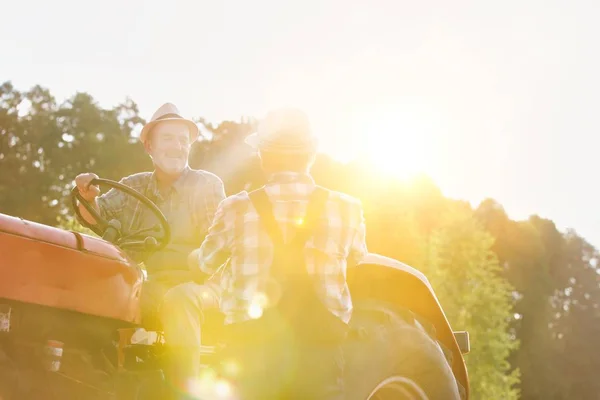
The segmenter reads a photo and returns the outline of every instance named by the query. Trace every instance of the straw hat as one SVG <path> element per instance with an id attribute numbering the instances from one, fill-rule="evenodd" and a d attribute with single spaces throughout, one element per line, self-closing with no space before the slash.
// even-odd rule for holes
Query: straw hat
<path id="1" fill-rule="evenodd" d="M 317 145 L 317 140 L 313 133 L 308 118 L 304 112 L 296 109 L 280 109 L 269 112 L 265 118 L 260 122 L 256 132 L 250 135 L 246 138 L 245 142 L 254 148 L 262 151 L 289 154 L 295 154 L 308 153 L 316 151 Z"/>
<path id="2" fill-rule="evenodd" d="M 188 126 L 190 134 L 190 142 L 192 143 L 199 137 L 199 127 L 192 121 L 184 118 L 180 115 L 179 111 L 175 105 L 171 103 L 165 103 L 155 112 L 151 119 L 143 128 L 140 135 L 140 139 L 143 144 L 146 140 L 148 135 L 152 128 L 162 121 L 180 121 L 184 123 Z"/>

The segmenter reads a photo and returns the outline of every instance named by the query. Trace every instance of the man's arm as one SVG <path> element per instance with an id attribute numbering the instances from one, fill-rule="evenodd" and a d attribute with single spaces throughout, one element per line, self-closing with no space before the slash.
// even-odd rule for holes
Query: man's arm
<path id="1" fill-rule="evenodd" d="M 99 186 L 91 185 L 91 181 L 98 178 L 97 174 L 89 173 L 84 173 L 78 175 L 75 179 L 75 183 L 79 192 L 79 195 L 85 200 L 98 212 L 100 212 L 96 199 L 100 192 Z M 95 219 L 79 201 L 78 207 L 81 217 L 77 216 L 77 220 L 81 223 L 87 222 L 90 225 L 95 225 L 98 223 Z"/>
<path id="2" fill-rule="evenodd" d="M 211 275 L 215 274 L 224 263 L 226 262 L 230 255 L 230 238 L 231 228 L 227 222 L 229 218 L 225 199 L 218 205 L 213 222 L 208 231 L 207 235 L 199 249 L 193 251 L 189 257 L 189 265 L 193 272 Z"/>
<path id="3" fill-rule="evenodd" d="M 92 173 L 85 173 L 77 176 L 75 182 L 81 196 L 90 203 L 91 206 L 104 218 L 108 220 L 113 219 L 121 220 L 119 217 L 122 212 L 126 199 L 126 195 L 122 192 L 112 189 L 105 194 L 100 196 L 100 189 L 94 185 L 90 185 L 90 181 L 99 177 Z M 81 223 L 86 222 L 91 225 L 96 225 L 97 221 L 80 202 L 78 207 L 84 222 L 77 216 L 77 220 Z M 124 178 L 119 182 L 124 184 Z"/>
<path id="4" fill-rule="evenodd" d="M 358 264 L 367 256 L 368 252 L 366 241 L 366 226 L 363 212 L 362 207 L 359 207 L 360 216 L 359 217 L 359 225 L 355 232 L 351 245 L 348 260 L 348 266 L 351 267 L 355 266 Z"/>

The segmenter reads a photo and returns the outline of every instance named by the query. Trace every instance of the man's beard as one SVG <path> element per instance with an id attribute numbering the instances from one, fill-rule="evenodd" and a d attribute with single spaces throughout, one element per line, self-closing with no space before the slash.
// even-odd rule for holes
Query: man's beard
<path id="1" fill-rule="evenodd" d="M 168 174 L 172 175 L 180 173 L 184 170 L 187 165 L 187 158 L 183 157 L 168 157 L 164 155 L 154 155 L 152 158 L 155 166 L 164 172 Z"/>

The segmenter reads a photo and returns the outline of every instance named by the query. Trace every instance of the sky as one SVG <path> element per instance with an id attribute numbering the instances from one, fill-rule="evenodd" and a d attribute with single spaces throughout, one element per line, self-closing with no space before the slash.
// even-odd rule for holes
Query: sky
<path id="1" fill-rule="evenodd" d="M 344 161 L 367 153 L 387 169 L 403 176 L 410 171 L 422 171 L 432 176 L 445 195 L 470 201 L 474 206 L 488 196 L 500 202 L 512 219 L 524 219 L 533 213 L 555 221 L 559 229 L 573 228 L 590 242 L 600 247 L 600 193 L 595 159 L 600 143 L 600 48 L 600 2 L 579 0 L 431 1 L 410 2 L 394 1 L 313 0 L 295 1 L 126 1 L 106 0 L 102 2 L 21 0 L 4 4 L 0 35 L 0 81 L 10 81 L 21 91 L 38 84 L 48 88 L 60 102 L 78 91 L 89 92 L 103 107 L 113 107 L 131 96 L 146 119 L 164 102 L 174 102 L 186 117 L 203 117 L 212 122 L 239 120 L 243 116 L 260 117 L 274 107 L 295 106 L 307 111 L 324 151 Z"/>

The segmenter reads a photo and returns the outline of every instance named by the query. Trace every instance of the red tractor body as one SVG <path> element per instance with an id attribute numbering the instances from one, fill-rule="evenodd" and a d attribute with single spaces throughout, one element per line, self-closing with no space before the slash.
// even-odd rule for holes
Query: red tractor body
<path id="1" fill-rule="evenodd" d="M 93 316 L 104 317 L 134 324 L 140 324 L 139 301 L 143 279 L 142 270 L 134 263 L 117 247 L 100 239 L 1 214 L 0 215 L 0 298 L 78 312 Z"/>
<path id="2" fill-rule="evenodd" d="M 0 305 L 7 304 L 16 309 L 22 306 L 38 308 L 36 313 L 53 312 L 64 312 L 77 316 L 64 324 L 73 324 L 72 328 L 76 330 L 77 321 L 95 320 L 90 326 L 110 326 L 106 331 L 141 327 L 140 298 L 144 276 L 142 269 L 124 254 L 118 246 L 98 238 L 0 214 Z M 359 266 L 350 270 L 347 275 L 355 305 L 367 300 L 379 302 L 394 309 L 407 309 L 428 321 L 435 332 L 435 339 L 445 351 L 448 362 L 464 399 L 468 398 L 469 391 L 467 373 L 462 354 L 466 352 L 458 343 L 456 333 L 452 331 L 432 288 L 424 275 L 412 268 L 395 260 L 376 255 L 372 255 Z M 29 331 L 40 329 L 40 335 L 46 334 L 40 325 L 44 323 L 37 314 L 24 324 Z M 18 341 L 11 341 L 11 346 L 24 340 L 33 340 L 36 332 L 19 337 Z M 113 358 L 122 358 L 122 348 L 117 348 Z M 2 354 L 2 332 L 0 332 L 0 357 Z M 21 352 L 9 349 L 16 358 Z M 104 352 L 108 345 L 108 341 L 101 346 Z M 93 344 L 87 343 L 83 347 L 90 349 Z M 62 332 L 63 338 L 72 335 Z M 0 398 L 2 398 L 2 389 L 0 381 Z M 120 361 L 115 370 L 122 367 Z M 100 342 L 106 338 L 98 336 Z M 118 338 L 118 332 L 112 339 Z M 73 367 L 73 371 L 82 369 Z"/>

